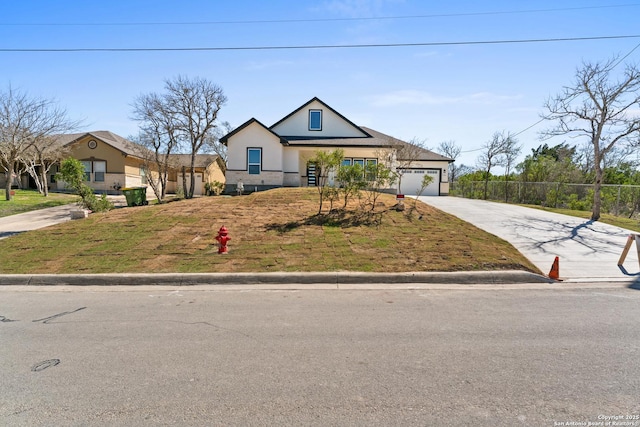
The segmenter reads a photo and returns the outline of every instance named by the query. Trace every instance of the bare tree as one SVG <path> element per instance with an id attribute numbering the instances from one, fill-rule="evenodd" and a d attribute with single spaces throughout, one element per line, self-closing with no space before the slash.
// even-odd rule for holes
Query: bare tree
<path id="1" fill-rule="evenodd" d="M 30 148 L 20 155 L 20 161 L 34 181 L 39 192 L 46 197 L 49 193 L 47 176 L 53 165 L 58 164 L 65 158 L 68 157 L 68 149 L 57 142 L 57 137 L 47 135 L 37 139 Z"/>
<path id="2" fill-rule="evenodd" d="M 169 172 L 169 170 L 177 166 L 170 160 L 171 149 L 166 149 L 165 141 L 161 135 L 148 131 L 142 131 L 136 136 L 131 136 L 127 138 L 132 142 L 129 145 L 130 149 L 142 160 L 142 167 L 146 175 L 146 180 L 148 184 L 152 189 L 159 203 L 162 203 L 166 195 Z"/>
<path id="3" fill-rule="evenodd" d="M 502 163 L 505 169 L 504 175 L 505 179 L 505 202 L 508 202 L 508 198 L 509 188 L 508 184 L 510 175 L 515 165 L 515 163 L 522 150 L 522 146 L 518 142 L 516 138 L 509 133 L 508 133 L 505 139 L 503 156 Z"/>
<path id="4" fill-rule="evenodd" d="M 452 183 L 455 181 L 459 174 L 460 166 L 455 165 L 455 160 L 460 156 L 462 151 L 462 147 L 457 145 L 454 140 L 450 140 L 441 142 L 436 149 L 437 152 L 444 156 L 454 160 L 454 162 L 449 163 L 449 182 Z"/>
<path id="5" fill-rule="evenodd" d="M 78 124 L 68 119 L 66 110 L 59 107 L 53 100 L 28 96 L 27 93 L 15 90 L 10 86 L 6 92 L 0 92 L 0 157 L 5 168 L 7 177 L 5 186 L 6 200 L 11 200 L 11 186 L 13 179 L 17 175 L 15 166 L 19 161 L 21 155 L 29 150 L 37 143 L 49 141 L 46 137 L 54 134 L 68 132 Z"/>
<path id="6" fill-rule="evenodd" d="M 226 103 L 227 99 L 220 87 L 202 78 L 189 79 L 185 77 L 179 76 L 173 80 L 166 80 L 165 85 L 166 93 L 164 98 L 168 114 L 172 115 L 175 129 L 181 140 L 185 142 L 191 154 L 190 170 L 190 187 L 185 197 L 193 198 L 195 183 L 195 159 L 206 140 L 214 131 L 218 124 L 217 119 L 218 113 L 222 106 Z"/>
<path id="7" fill-rule="evenodd" d="M 619 61 L 615 57 L 604 62 L 584 63 L 576 70 L 575 81 L 572 86 L 564 87 L 560 94 L 546 101 L 545 107 L 549 112 L 542 117 L 555 123 L 554 127 L 542 132 L 543 139 L 563 135 L 568 135 L 586 139 L 590 144 L 593 152 L 594 184 L 594 195 L 591 219 L 595 221 L 600 218 L 601 204 L 601 187 L 603 183 L 604 169 L 603 165 L 605 157 L 617 146 L 640 146 L 640 117 L 633 111 L 640 105 L 640 70 L 635 66 L 627 65 L 619 75 L 614 75 L 614 70 Z"/>
<path id="8" fill-rule="evenodd" d="M 218 125 L 218 114 L 227 99 L 220 87 L 203 78 L 190 78 L 179 76 L 170 80 L 165 80 L 165 92 L 161 94 L 153 94 L 143 95 L 134 102 L 134 117 L 143 123 L 143 130 L 148 132 L 150 128 L 155 132 L 156 122 L 160 124 L 157 134 L 175 141 L 175 147 L 185 148 L 191 156 L 190 165 L 188 169 L 190 173 L 190 186 L 185 196 L 192 199 L 195 186 L 195 160 L 198 153 L 208 139 L 215 135 Z M 150 116 L 155 118 L 150 122 L 154 125 L 149 126 Z"/>
<path id="9" fill-rule="evenodd" d="M 140 131 L 138 136 L 131 138 L 135 143 L 131 148 L 144 160 L 144 167 L 148 173 L 148 182 L 157 198 L 161 203 L 166 195 L 169 170 L 172 166 L 170 162 L 171 156 L 180 147 L 180 140 L 173 122 L 173 116 L 166 111 L 162 97 L 156 94 L 142 95 L 136 98 L 133 104 L 133 119 L 140 122 Z"/>
<path id="10" fill-rule="evenodd" d="M 493 134 L 492 139 L 486 142 L 483 146 L 483 151 L 477 160 L 478 168 L 482 170 L 484 174 L 484 199 L 487 200 L 488 184 L 491 174 L 492 167 L 504 165 L 504 154 L 510 137 L 509 134 L 505 135 L 504 132 L 497 132 Z"/>
<path id="11" fill-rule="evenodd" d="M 204 150 L 211 152 L 219 157 L 221 161 L 220 166 L 223 174 L 227 173 L 226 172 L 227 162 L 227 146 L 219 141 L 222 136 L 231 132 L 234 128 L 227 121 L 220 123 L 220 127 L 217 127 L 213 133 L 207 136 L 205 143 Z"/>

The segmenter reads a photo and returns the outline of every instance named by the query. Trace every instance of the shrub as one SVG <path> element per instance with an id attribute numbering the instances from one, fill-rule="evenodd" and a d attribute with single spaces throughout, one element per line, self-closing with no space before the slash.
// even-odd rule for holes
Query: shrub
<path id="1" fill-rule="evenodd" d="M 91 188 L 84 183 L 85 175 L 84 165 L 79 160 L 72 158 L 67 158 L 61 162 L 60 172 L 57 175 L 58 179 L 62 180 L 81 197 L 81 206 L 94 212 L 101 212 L 113 209 L 113 204 L 107 199 L 105 193 L 98 199 Z"/>

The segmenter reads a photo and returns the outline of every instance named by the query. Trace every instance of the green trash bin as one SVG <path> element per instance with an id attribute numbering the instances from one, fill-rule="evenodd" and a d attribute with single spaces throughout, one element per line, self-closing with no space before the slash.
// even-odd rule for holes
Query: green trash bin
<path id="1" fill-rule="evenodd" d="M 128 188 L 123 188 L 122 190 L 127 202 L 127 206 L 131 207 L 136 206 L 141 206 L 149 204 L 146 198 L 146 187 L 130 187 Z"/>

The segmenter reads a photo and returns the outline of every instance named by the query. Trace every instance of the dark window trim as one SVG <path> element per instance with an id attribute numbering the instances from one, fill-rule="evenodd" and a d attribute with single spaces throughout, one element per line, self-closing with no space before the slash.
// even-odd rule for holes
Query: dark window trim
<path id="1" fill-rule="evenodd" d="M 323 110 L 321 109 L 309 109 L 308 125 L 309 131 L 322 131 L 323 119 Z M 312 128 L 312 113 L 319 113 L 320 117 L 319 118 L 319 128 Z"/>
<path id="2" fill-rule="evenodd" d="M 262 172 L 262 168 L 263 158 L 262 156 L 263 152 L 262 147 L 247 147 L 247 153 L 246 151 L 247 157 L 246 156 L 247 162 L 247 166 L 246 170 L 248 174 L 254 175 L 258 175 Z M 260 153 L 260 158 L 259 163 L 251 163 L 249 160 L 250 157 L 249 154 L 251 150 L 258 150 Z M 254 165 L 259 165 L 259 169 L 258 173 L 251 173 L 250 170 L 250 166 L 256 166 Z"/>
<path id="3" fill-rule="evenodd" d="M 102 159 L 97 159 L 92 157 L 87 159 L 82 159 L 79 161 L 89 163 L 90 170 L 85 172 L 85 182 L 106 182 L 106 176 L 108 172 L 108 166 L 107 161 Z M 96 172 L 94 164 L 96 162 L 103 162 L 105 166 L 104 172 Z M 99 181 L 95 179 L 95 173 L 101 173 L 104 175 L 104 179 Z"/>

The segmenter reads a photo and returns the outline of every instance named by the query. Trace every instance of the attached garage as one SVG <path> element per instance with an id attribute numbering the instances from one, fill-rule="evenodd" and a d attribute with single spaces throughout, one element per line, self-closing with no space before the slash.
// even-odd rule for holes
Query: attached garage
<path id="1" fill-rule="evenodd" d="M 426 196 L 440 196 L 441 169 L 413 168 L 402 169 L 402 176 L 400 186 L 400 193 L 407 195 L 417 195 L 420 193 L 424 176 L 427 175 L 433 178 L 430 184 L 422 191 L 421 195 Z"/>

